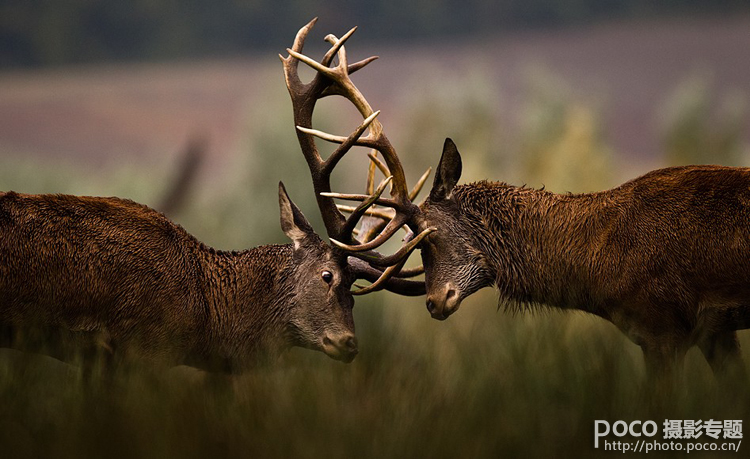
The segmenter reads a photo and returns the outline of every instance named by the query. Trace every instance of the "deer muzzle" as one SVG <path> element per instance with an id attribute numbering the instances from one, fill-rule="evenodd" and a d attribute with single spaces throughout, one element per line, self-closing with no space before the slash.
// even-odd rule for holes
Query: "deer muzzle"
<path id="1" fill-rule="evenodd" d="M 329 334 L 324 337 L 323 342 L 323 350 L 329 357 L 346 363 L 350 363 L 355 358 L 358 353 L 358 345 L 357 340 L 353 333 L 346 332 L 339 334 Z"/>
<path id="2" fill-rule="evenodd" d="M 444 320 L 459 308 L 461 300 L 457 288 L 450 283 L 446 283 L 440 291 L 428 294 L 426 302 L 427 309 L 433 318 L 439 320 Z"/>

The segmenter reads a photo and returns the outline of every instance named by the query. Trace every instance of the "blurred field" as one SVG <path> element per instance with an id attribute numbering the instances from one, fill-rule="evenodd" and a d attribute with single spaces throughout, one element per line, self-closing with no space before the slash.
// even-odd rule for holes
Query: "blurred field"
<path id="1" fill-rule="evenodd" d="M 738 393 L 718 388 L 699 351 L 689 353 L 683 391 L 656 407 L 644 382 L 640 350 L 608 323 L 589 315 L 540 308 L 536 313 L 513 314 L 504 310 L 490 289 L 468 299 L 446 323 L 430 320 L 422 298 L 407 299 L 381 292 L 356 301 L 355 314 L 361 354 L 348 366 L 316 353 L 295 348 L 278 362 L 233 379 L 201 374 L 186 368 L 164 371 L 139 368 L 122 369 L 110 383 L 83 384 L 79 369 L 45 357 L 0 351 L 0 444 L 4 457 L 331 457 L 600 457 L 603 451 L 593 449 L 594 420 L 655 420 L 660 427 L 664 419 L 750 419 L 747 389 Z M 375 108 L 383 108 L 382 122 L 403 159 L 411 183 L 437 160 L 442 139 L 449 135 L 457 141 L 465 160 L 463 182 L 491 178 L 560 191 L 589 191 L 612 186 L 652 167 L 687 162 L 748 164 L 747 92 L 727 93 L 729 87 L 750 90 L 748 61 L 696 46 L 684 52 L 696 59 L 675 59 L 675 67 L 654 71 L 658 82 L 642 81 L 653 62 L 630 57 L 626 49 L 610 61 L 603 60 L 604 50 L 580 49 L 604 32 L 597 29 L 583 35 L 514 37 L 494 56 L 489 45 L 376 49 L 384 58 L 354 78 Z M 60 80 L 53 74 L 29 77 L 25 82 L 0 87 L 0 190 L 124 196 L 153 205 L 168 186 L 183 138 L 204 127 L 216 139 L 206 169 L 176 221 L 205 242 L 227 250 L 285 241 L 277 225 L 276 182 L 284 179 L 292 196 L 318 229 L 322 229 L 291 124 L 290 106 L 275 55 L 257 65 L 237 65 L 236 72 L 205 70 L 181 80 L 186 68 L 140 69 L 141 83 L 125 83 L 116 67 L 103 72 L 66 71 Z M 518 81 L 499 85 L 509 56 L 545 39 L 553 67 L 523 74 L 517 69 L 507 69 Z M 325 100 L 316 119 L 319 128 L 344 133 L 358 124 L 350 107 Z M 727 32 L 726 43 L 711 35 L 721 50 L 734 45 L 747 53 L 747 18 L 724 24 L 704 24 L 699 33 Z M 350 158 L 337 176 L 341 191 L 360 191 L 362 158 Z M 667 45 L 696 36 L 673 24 L 652 58 L 674 54 Z M 41 113 L 68 121 L 51 132 L 36 133 L 33 121 Z M 581 92 L 578 76 L 588 75 L 584 60 L 607 88 Z M 649 30 L 637 29 L 628 36 L 632 53 L 646 53 Z M 717 76 L 702 78 L 687 61 L 704 63 Z M 640 73 L 621 74 L 623 62 L 640 62 Z M 744 348 L 750 348 L 750 331 L 740 332 Z M 101 98 L 110 98 L 109 111 L 99 111 Z M 198 89 L 211 80 L 210 98 Z M 53 93 L 70 104 L 57 107 Z M 250 72 L 252 85 L 240 81 Z M 4 82 L 25 76 L 5 75 Z"/>
<path id="2" fill-rule="evenodd" d="M 114 383 L 85 387 L 76 371 L 43 358 L 20 357 L 0 360 L 0 441 L 11 457 L 327 457 L 336 458 L 361 457 L 599 457 L 603 451 L 593 449 L 593 420 L 654 420 L 661 426 L 662 419 L 747 419 L 748 409 L 741 396 L 718 391 L 702 358 L 694 351 L 687 361 L 686 391 L 659 410 L 645 402 L 649 389 L 642 387 L 640 352 L 609 325 L 579 314 L 554 313 L 515 317 L 495 312 L 493 295 L 482 295 L 467 302 L 461 312 L 445 324 L 428 320 L 419 301 L 395 301 L 386 306 L 377 299 L 359 301 L 355 311 L 362 352 L 352 364 L 344 365 L 308 351 L 294 350 L 275 367 L 262 368 L 231 381 L 174 370 L 162 373 L 132 370 L 119 374 Z"/>
<path id="3" fill-rule="evenodd" d="M 750 93 L 750 61 L 744 57 L 750 45 L 750 16 L 606 24 L 548 30 L 504 32 L 475 41 L 433 41 L 419 45 L 402 46 L 383 35 L 377 43 L 363 43 L 356 34 L 349 50 L 354 59 L 376 54 L 382 58 L 354 79 L 379 109 L 388 126 L 403 110 L 402 103 L 453 92 L 469 80 L 468 75 L 481 73 L 486 83 L 497 89 L 494 105 L 502 115 L 502 124 L 494 125 L 501 142 L 517 140 L 519 114 L 529 91 L 529 75 L 536 73 L 552 74 L 569 84 L 564 90 L 587 97 L 601 106 L 607 136 L 621 155 L 637 160 L 650 159 L 661 150 L 658 121 L 664 108 L 681 82 L 696 77 L 703 80 L 719 99 L 737 99 L 737 93 Z M 247 134 L 249 111 L 268 108 L 268 96 L 286 98 L 276 55 L 291 44 L 292 36 L 276 44 L 274 52 L 252 55 L 243 59 L 176 63 L 64 67 L 42 71 L 19 71 L 0 73 L 0 155 L 31 155 L 35 158 L 78 158 L 99 166 L 125 159 L 143 162 L 175 151 L 191 131 L 207 132 L 215 143 L 211 153 L 223 157 L 241 152 L 240 138 Z M 309 46 L 320 51 L 325 33 L 343 33 L 350 23 L 337 30 L 316 30 Z M 436 138 L 422 138 L 440 147 L 446 132 Z"/>

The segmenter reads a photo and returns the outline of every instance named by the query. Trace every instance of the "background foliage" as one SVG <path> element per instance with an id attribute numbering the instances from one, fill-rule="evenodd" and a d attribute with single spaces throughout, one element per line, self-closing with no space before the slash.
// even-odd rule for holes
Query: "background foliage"
<path id="1" fill-rule="evenodd" d="M 711 14 L 718 11 L 748 10 L 748 4 L 742 0 L 674 0 L 654 2 L 647 0 L 423 0 L 407 2 L 392 0 L 351 1 L 285 0 L 131 0 L 2 0 L 0 4 L 0 67 L 53 65 L 108 60 L 156 59 L 234 54 L 254 48 L 263 48 L 291 36 L 298 26 L 316 15 L 340 23 L 361 25 L 363 38 L 422 39 L 446 35 L 455 37 L 481 34 L 506 29 L 574 24 L 613 18 L 642 18 L 671 14 Z"/>

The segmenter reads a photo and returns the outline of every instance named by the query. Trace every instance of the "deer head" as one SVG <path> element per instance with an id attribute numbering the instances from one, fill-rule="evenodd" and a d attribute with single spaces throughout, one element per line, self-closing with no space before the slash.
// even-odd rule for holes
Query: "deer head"
<path id="1" fill-rule="evenodd" d="M 346 362 L 352 361 L 358 352 L 352 311 L 354 302 L 350 289 L 355 279 L 348 268 L 346 259 L 339 254 L 337 250 L 320 239 L 298 207 L 291 201 L 282 182 L 279 186 L 280 221 L 283 232 L 293 241 L 292 265 L 290 279 L 294 296 L 291 302 L 289 324 L 293 344 L 311 349 L 322 351 L 332 358 Z"/>
<path id="2" fill-rule="evenodd" d="M 487 251 L 478 249 L 488 247 L 480 238 L 483 233 L 480 229 L 483 222 L 475 222 L 459 211 L 453 192 L 461 174 L 462 166 L 460 155 L 452 139 L 446 139 L 431 191 L 427 200 L 420 205 L 420 211 L 412 223 L 416 228 L 433 227 L 438 229 L 422 242 L 420 246 L 424 266 L 427 295 L 427 308 L 433 318 L 443 320 L 458 309 L 463 299 L 484 287 L 491 286 L 494 282 L 494 276 L 487 259 Z"/>
<path id="3" fill-rule="evenodd" d="M 349 65 L 343 44 L 357 29 L 352 29 L 339 39 L 331 34 L 325 38 L 332 46 L 319 63 L 301 53 L 303 45 L 315 19 L 299 31 L 288 58 L 282 57 L 287 85 L 293 102 L 298 138 L 311 172 L 318 203 L 332 242 L 350 256 L 350 264 L 355 275 L 375 282 L 354 292 L 360 294 L 384 288 L 402 294 L 418 295 L 426 290 L 428 309 L 434 318 L 443 320 L 456 310 L 463 299 L 483 286 L 492 285 L 492 278 L 481 253 L 473 249 L 472 236 L 466 225 L 457 225 L 458 214 L 453 209 L 452 191 L 461 174 L 461 160 L 454 143 L 448 138 L 429 199 L 417 206 L 413 201 L 425 182 L 430 171 L 426 172 L 410 192 L 407 186 L 404 172 L 396 151 L 385 135 L 382 124 L 377 120 L 378 112 L 373 110 L 349 76 L 377 58 L 373 57 Z M 344 96 L 355 106 L 364 118 L 362 124 L 348 137 L 332 135 L 310 128 L 315 101 L 330 95 Z M 371 162 L 365 194 L 331 193 L 330 173 L 339 161 L 354 146 L 369 148 Z M 404 245 L 393 255 L 385 256 L 374 251 L 401 228 L 407 231 Z M 340 145 L 326 160 L 322 160 L 315 146 L 315 137 Z M 318 72 L 310 83 L 303 84 L 296 73 L 300 60 Z M 424 267 L 402 269 L 409 255 L 417 247 L 421 248 Z M 335 205 L 334 198 L 362 202 L 356 207 Z M 373 185 L 376 168 L 386 177 L 377 188 Z M 423 272 L 425 276 L 425 283 L 403 280 Z M 392 197 L 386 198 L 381 195 L 390 182 Z M 354 231 L 360 220 L 365 220 L 356 238 Z M 338 65 L 332 66 L 333 58 L 338 56 Z M 347 219 L 340 211 L 351 213 Z"/>
<path id="4" fill-rule="evenodd" d="M 434 318 L 445 319 L 458 308 L 462 300 L 479 289 L 494 282 L 483 253 L 476 250 L 470 225 L 459 225 L 452 192 L 461 174 L 461 159 L 455 144 L 447 138 L 429 198 L 419 205 L 412 203 L 431 171 L 426 172 L 410 192 L 407 186 L 404 172 L 396 151 L 385 135 L 382 125 L 377 119 L 379 112 L 375 111 L 348 77 L 377 58 L 373 57 L 349 65 L 343 44 L 357 29 L 352 29 L 339 39 L 331 34 L 325 38 L 332 46 L 319 63 L 301 53 L 303 45 L 315 19 L 299 31 L 288 57 L 282 57 L 287 85 L 292 98 L 299 142 L 310 169 L 319 206 L 332 242 L 350 256 L 350 266 L 355 276 L 374 282 L 352 293 L 361 294 L 384 288 L 402 294 L 417 295 L 426 291 L 428 309 Z M 348 137 L 332 135 L 311 128 L 311 120 L 316 101 L 330 95 L 344 96 L 355 106 L 364 118 L 362 124 Z M 373 149 L 365 194 L 331 193 L 330 172 L 354 145 Z M 394 255 L 384 256 L 374 250 L 396 234 L 401 227 L 407 231 L 404 244 Z M 322 160 L 315 146 L 315 137 L 340 145 L 327 159 Z M 318 72 L 310 83 L 303 84 L 296 73 L 300 60 Z M 417 247 L 421 248 L 423 267 L 403 269 L 409 255 Z M 336 205 L 333 198 L 361 202 L 357 207 Z M 375 170 L 380 170 L 385 177 L 378 187 L 374 186 Z M 403 280 L 425 272 L 425 283 Z M 383 191 L 391 183 L 391 198 L 382 197 Z M 332 65 L 334 57 L 338 57 L 338 65 Z M 345 219 L 341 211 L 351 213 Z M 354 229 L 362 221 L 359 233 Z"/>

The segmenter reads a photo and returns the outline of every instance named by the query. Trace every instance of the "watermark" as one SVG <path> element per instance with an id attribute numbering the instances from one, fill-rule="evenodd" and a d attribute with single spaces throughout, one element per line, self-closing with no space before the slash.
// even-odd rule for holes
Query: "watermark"
<path id="1" fill-rule="evenodd" d="M 639 420 L 628 422 L 620 420 L 613 423 L 605 420 L 594 420 L 594 448 L 609 451 L 647 453 L 661 451 L 683 451 L 689 453 L 695 451 L 738 451 L 743 437 L 742 428 L 743 420 L 675 420 L 667 419 L 661 422 L 650 420 L 643 421 Z"/>

